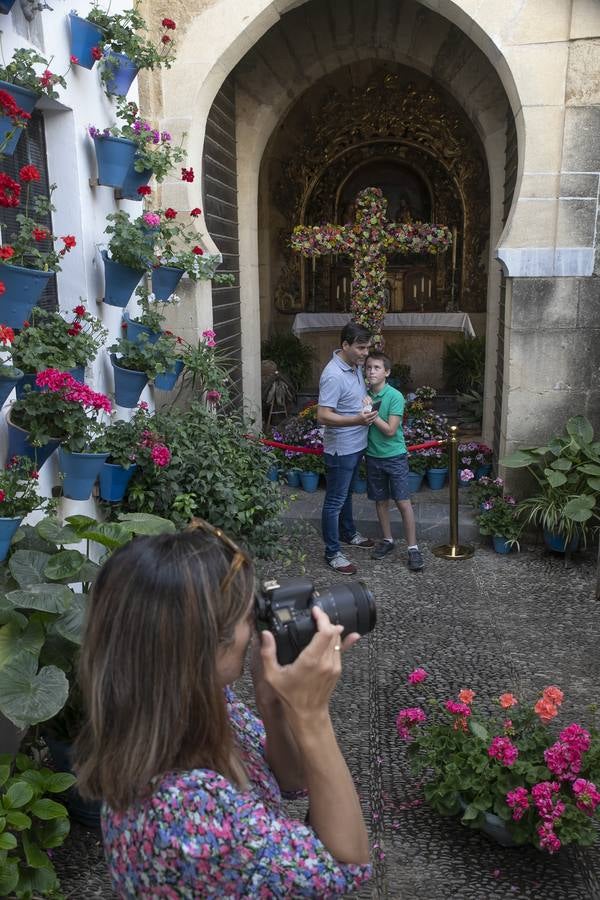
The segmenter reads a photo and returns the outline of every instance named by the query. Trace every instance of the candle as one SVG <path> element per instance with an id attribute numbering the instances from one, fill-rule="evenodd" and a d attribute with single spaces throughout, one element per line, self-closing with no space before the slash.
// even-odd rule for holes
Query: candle
<path id="1" fill-rule="evenodd" d="M 339 301 L 340 293 L 340 287 L 339 282 L 336 289 L 336 297 Z"/>
<path id="2" fill-rule="evenodd" d="M 314 255 L 312 258 L 312 268 L 313 274 L 315 271 L 316 262 L 316 258 Z"/>
<path id="3" fill-rule="evenodd" d="M 452 267 L 454 270 L 456 266 L 457 244 L 457 229 L 455 225 L 452 229 Z"/>
<path id="4" fill-rule="evenodd" d="M 416 301 L 417 295 L 417 287 L 416 282 L 413 286 L 413 297 Z"/>
<path id="5" fill-rule="evenodd" d="M 343 290 L 344 296 L 346 293 L 346 279 L 344 276 L 343 281 Z"/>
<path id="6" fill-rule="evenodd" d="M 425 292 L 424 291 L 424 278 L 422 275 L 421 282 L 421 293 Z"/>
<path id="7" fill-rule="evenodd" d="M 432 298 L 431 297 L 431 278 L 428 283 L 428 299 Z"/>

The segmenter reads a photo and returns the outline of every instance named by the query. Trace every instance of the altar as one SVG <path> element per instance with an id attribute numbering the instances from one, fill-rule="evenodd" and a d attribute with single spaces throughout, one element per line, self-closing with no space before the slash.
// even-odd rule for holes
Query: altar
<path id="1" fill-rule="evenodd" d="M 385 316 L 383 330 L 386 351 L 394 363 L 401 363 L 411 366 L 411 381 L 414 386 L 429 385 L 440 391 L 445 387 L 442 366 L 445 344 L 460 340 L 462 336 L 474 338 L 475 332 L 468 313 L 457 312 L 415 313 L 389 313 Z M 316 388 L 322 370 L 339 344 L 339 337 L 342 327 L 351 319 L 348 313 L 299 313 L 294 318 L 292 332 L 315 351 L 310 387 Z"/>

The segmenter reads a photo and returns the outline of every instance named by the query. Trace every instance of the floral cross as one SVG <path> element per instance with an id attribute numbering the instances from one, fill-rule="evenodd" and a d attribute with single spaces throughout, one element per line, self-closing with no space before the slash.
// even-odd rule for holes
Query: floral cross
<path id="1" fill-rule="evenodd" d="M 425 253 L 433 255 L 447 250 L 451 243 L 451 233 L 447 226 L 431 224 L 400 224 L 387 221 L 386 216 L 387 203 L 380 188 L 369 187 L 357 194 L 355 222 L 347 225 L 298 226 L 294 229 L 291 241 L 291 248 L 305 257 L 310 258 L 332 253 L 342 253 L 350 256 L 354 264 L 351 283 L 351 310 L 353 320 L 363 325 L 372 332 L 376 344 L 382 343 L 381 333 L 385 312 L 385 288 L 386 254 L 391 253 Z"/>

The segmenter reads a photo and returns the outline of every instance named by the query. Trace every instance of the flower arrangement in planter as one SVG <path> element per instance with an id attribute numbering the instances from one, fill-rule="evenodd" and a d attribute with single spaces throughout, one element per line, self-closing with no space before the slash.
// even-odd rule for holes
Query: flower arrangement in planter
<path id="1" fill-rule="evenodd" d="M 163 335 L 156 341 L 150 340 L 148 334 L 140 334 L 134 342 L 122 336 L 109 348 L 115 381 L 115 403 L 125 408 L 133 408 L 137 403 L 146 384 L 169 371 L 173 366 L 175 359 L 174 343 L 169 335 Z"/>
<path id="2" fill-rule="evenodd" d="M 57 85 L 66 89 L 66 83 L 64 75 L 57 75 L 49 70 L 50 61 L 33 49 L 19 48 L 14 51 L 11 61 L 7 65 L 0 65 L 0 82 L 26 89 L 38 96 L 45 95 L 53 99 L 57 99 L 59 95 L 55 89 Z M 35 67 L 43 65 L 43 71 L 40 75 Z"/>
<path id="3" fill-rule="evenodd" d="M 471 501 L 476 508 L 480 508 L 485 501 L 494 500 L 494 501 L 503 496 L 504 488 L 504 482 L 502 478 L 498 477 L 494 479 L 487 476 L 484 476 L 472 481 L 469 487 Z"/>
<path id="4" fill-rule="evenodd" d="M 8 462 L 5 468 L 0 471 L 0 562 L 6 558 L 13 537 L 24 518 L 35 510 L 43 508 L 47 501 L 39 496 L 38 489 L 38 482 L 39 474 L 29 458 L 13 456 Z"/>
<path id="5" fill-rule="evenodd" d="M 489 497 L 481 503 L 481 512 L 475 517 L 481 534 L 499 538 L 495 545 L 496 549 L 500 552 L 507 552 L 506 548 L 515 545 L 519 548 L 518 539 L 522 530 L 522 525 L 517 518 L 515 506 L 517 501 L 511 496 L 501 497 Z"/>
<path id="6" fill-rule="evenodd" d="M 434 470 L 441 469 L 447 470 L 449 465 L 448 451 L 444 446 L 428 448 L 419 452 L 422 457 L 427 461 L 427 470 L 434 469 Z"/>
<path id="7" fill-rule="evenodd" d="M 195 395 L 204 395 L 207 403 L 214 404 L 227 399 L 230 367 L 227 357 L 217 348 L 216 333 L 213 329 L 204 329 L 197 343 L 193 344 L 180 338 L 175 339 L 179 345 L 179 349 L 184 366 L 184 380 L 181 388 L 186 383 Z"/>
<path id="8" fill-rule="evenodd" d="M 16 147 L 22 131 L 27 125 L 31 117 L 31 113 L 21 108 L 11 93 L 5 90 L 0 88 L 0 153 L 7 155 L 12 155 Z"/>
<path id="9" fill-rule="evenodd" d="M 598 834 L 593 821 L 600 803 L 600 735 L 595 727 L 588 730 L 577 723 L 570 723 L 554 736 L 547 727 L 558 715 L 565 695 L 557 686 L 547 686 L 533 705 L 522 703 L 509 691 L 495 699 L 492 713 L 476 710 L 474 691 L 467 688 L 460 691 L 457 698 L 438 700 L 424 687 L 429 675 L 423 668 L 416 668 L 408 677 L 408 684 L 427 693 L 428 713 L 419 705 L 398 711 L 396 723 L 400 738 L 407 743 L 415 771 L 432 773 L 425 787 L 425 799 L 442 815 L 462 814 L 462 824 L 475 829 L 504 831 L 504 845 L 531 844 L 551 854 L 568 844 L 591 845 Z"/>
<path id="10" fill-rule="evenodd" d="M 424 476 L 424 475 L 430 466 L 430 457 L 425 455 L 421 450 L 417 452 L 413 452 L 409 454 L 408 459 L 409 470 L 414 473 Z"/>
<path id="11" fill-rule="evenodd" d="M 104 231 L 109 237 L 107 247 L 112 261 L 136 270 L 148 270 L 152 265 L 154 250 L 154 245 L 160 223 L 159 217 L 155 214 L 147 212 L 133 219 L 127 212 L 120 210 L 105 217 L 108 223 Z"/>

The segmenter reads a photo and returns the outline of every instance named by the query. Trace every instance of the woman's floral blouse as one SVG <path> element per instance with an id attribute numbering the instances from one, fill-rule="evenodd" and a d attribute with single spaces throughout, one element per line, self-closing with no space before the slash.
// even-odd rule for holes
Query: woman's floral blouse
<path id="1" fill-rule="evenodd" d="M 249 778 L 248 790 L 241 792 L 219 773 L 205 769 L 167 774 L 157 782 L 150 798 L 135 805 L 122 814 L 103 808 L 103 834 L 106 853 L 114 886 L 120 898 L 320 898 L 345 895 L 370 877 L 370 867 L 337 863 L 309 826 L 285 817 L 282 811 L 280 790 L 264 754 L 265 735 L 262 723 L 227 689 L 226 696 L 231 723 Z"/>

